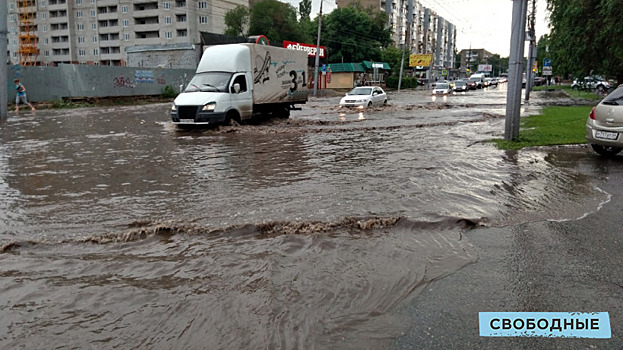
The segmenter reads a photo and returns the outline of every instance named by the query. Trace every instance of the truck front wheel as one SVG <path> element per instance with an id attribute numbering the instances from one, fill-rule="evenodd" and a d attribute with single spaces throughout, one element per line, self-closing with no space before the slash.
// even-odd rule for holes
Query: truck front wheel
<path id="1" fill-rule="evenodd" d="M 227 112 L 226 117 L 224 123 L 224 125 L 231 126 L 237 126 L 241 124 L 241 120 L 239 114 L 235 111 L 231 111 Z"/>

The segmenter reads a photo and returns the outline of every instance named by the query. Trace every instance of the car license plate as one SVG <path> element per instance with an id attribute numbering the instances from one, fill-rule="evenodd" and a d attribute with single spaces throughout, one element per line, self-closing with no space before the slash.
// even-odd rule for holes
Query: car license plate
<path id="1" fill-rule="evenodd" d="M 180 119 L 180 122 L 183 123 L 194 123 L 194 119 Z"/>
<path id="2" fill-rule="evenodd" d="M 605 139 L 612 140 L 616 140 L 618 137 L 618 133 L 612 132 L 600 131 L 596 131 L 595 134 L 595 138 Z"/>

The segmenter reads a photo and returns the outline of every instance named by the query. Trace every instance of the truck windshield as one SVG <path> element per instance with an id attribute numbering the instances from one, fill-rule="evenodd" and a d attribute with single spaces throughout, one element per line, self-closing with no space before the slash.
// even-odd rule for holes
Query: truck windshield
<path id="1" fill-rule="evenodd" d="M 228 72 L 208 72 L 204 73 L 200 73 L 195 75 L 190 82 L 184 91 L 187 92 L 228 92 L 229 82 L 233 74 Z"/>

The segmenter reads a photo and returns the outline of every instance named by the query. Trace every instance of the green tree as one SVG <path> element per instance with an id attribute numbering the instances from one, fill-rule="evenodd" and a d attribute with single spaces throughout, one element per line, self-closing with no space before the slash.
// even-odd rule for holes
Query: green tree
<path id="1" fill-rule="evenodd" d="M 623 82 L 623 26 L 621 26 L 621 19 L 623 15 L 623 7 L 620 0 L 547 0 L 547 8 L 549 12 L 550 26 L 549 46 L 554 74 L 566 75 L 570 74 L 577 77 L 585 76 L 592 72 L 616 77 L 619 83 Z"/>
<path id="2" fill-rule="evenodd" d="M 225 15 L 225 24 L 226 26 L 225 35 L 240 36 L 247 37 L 246 28 L 248 27 L 250 12 L 248 8 L 244 6 L 238 6 L 230 11 Z"/>
<path id="3" fill-rule="evenodd" d="M 310 16 L 312 9 L 312 5 L 311 0 L 302 0 L 299 4 L 299 8 L 300 20 L 301 22 L 305 20 L 309 21 L 310 20 Z"/>
<path id="4" fill-rule="evenodd" d="M 271 41 L 281 41 L 286 40 L 302 42 L 307 41 L 308 37 L 303 29 L 298 24 L 296 10 L 292 5 L 275 0 L 263 0 L 256 3 L 251 9 L 250 18 L 249 35 L 265 35 Z"/>
<path id="5" fill-rule="evenodd" d="M 322 22 L 321 44 L 327 47 L 329 55 L 328 62 L 359 62 L 365 60 L 377 61 L 382 59 L 382 49 L 388 47 L 392 42 L 390 29 L 386 28 L 387 20 L 387 14 L 373 7 L 364 8 L 360 3 L 354 3 L 344 8 L 338 8 L 327 15 L 323 15 Z"/>
<path id="6" fill-rule="evenodd" d="M 403 56 L 403 51 L 395 46 L 389 46 L 381 51 L 380 61 L 387 62 L 392 70 L 392 74 L 398 76 L 400 72 L 401 61 Z M 404 56 L 405 60 L 403 64 L 403 75 L 409 68 L 409 53 L 405 51 Z"/>

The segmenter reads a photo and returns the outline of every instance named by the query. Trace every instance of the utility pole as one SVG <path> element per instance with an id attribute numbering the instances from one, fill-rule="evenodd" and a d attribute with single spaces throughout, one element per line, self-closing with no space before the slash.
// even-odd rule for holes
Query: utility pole
<path id="1" fill-rule="evenodd" d="M 527 0 L 513 0 L 513 7 L 511 29 L 511 43 L 509 60 L 508 79 L 507 102 L 505 120 L 505 140 L 511 140 L 516 139 L 519 135 L 519 126 L 521 103 L 521 93 L 523 66 L 523 58 L 525 39 L 525 32 L 527 5 Z"/>
<path id="2" fill-rule="evenodd" d="M 529 101 L 530 93 L 533 83 L 532 67 L 533 67 L 536 54 L 535 22 L 536 4 L 536 0 L 531 0 L 532 4 L 531 12 L 529 16 L 528 28 L 529 42 L 528 65 L 526 68 L 526 80 L 525 97 L 525 101 Z"/>
<path id="3" fill-rule="evenodd" d="M 405 37 L 405 43 L 403 44 L 402 51 L 402 56 L 399 75 L 398 88 L 397 90 L 400 92 L 403 73 L 405 50 L 405 48 L 408 48 L 410 54 L 410 27 L 411 22 L 409 16 L 407 19 L 407 26 Z"/>
<path id="4" fill-rule="evenodd" d="M 313 96 L 315 97 L 317 96 L 318 84 L 318 75 L 319 63 L 320 43 L 321 32 L 322 12 L 323 0 L 320 0 L 320 10 L 318 18 L 317 44 L 315 60 L 314 77 L 314 85 Z"/>
<path id="5" fill-rule="evenodd" d="M 7 1 L 2 1 L 0 4 L 0 43 L 3 43 L 0 46 L 0 118 L 7 118 L 8 88 L 8 80 L 7 57 L 7 47 L 6 47 L 8 32 L 7 20 L 8 14 Z"/>

